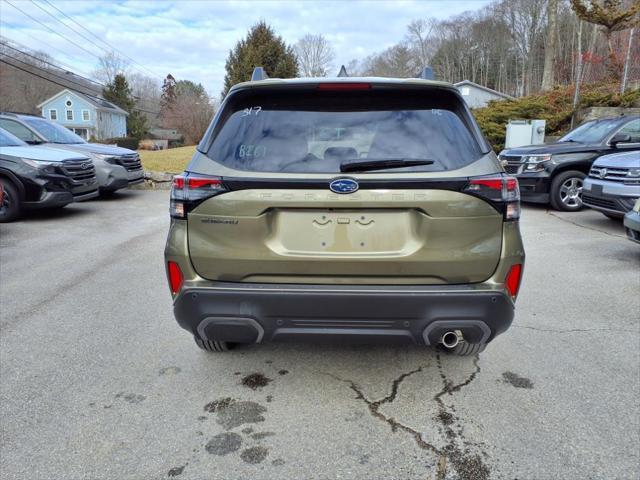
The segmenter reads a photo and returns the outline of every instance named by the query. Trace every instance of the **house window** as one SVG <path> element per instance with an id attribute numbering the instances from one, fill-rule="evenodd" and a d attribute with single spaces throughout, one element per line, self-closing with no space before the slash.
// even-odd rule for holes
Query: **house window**
<path id="1" fill-rule="evenodd" d="M 50 120 L 57 120 L 57 109 L 50 109 L 49 112 L 49 116 Z"/>
<path id="2" fill-rule="evenodd" d="M 470 88 L 468 87 L 463 87 L 462 86 L 461 93 L 463 96 L 467 96 L 470 95 Z"/>
<path id="3" fill-rule="evenodd" d="M 72 131 L 81 137 L 86 140 L 88 140 L 89 136 L 89 132 L 87 128 L 73 128 Z"/>
<path id="4" fill-rule="evenodd" d="M 102 113 L 103 112 L 99 112 L 99 120 L 101 121 L 103 120 Z"/>
<path id="5" fill-rule="evenodd" d="M 90 115 L 89 110 L 84 109 L 83 111 L 82 109 L 82 120 L 85 121 L 89 121 L 90 119 Z"/>
<path id="6" fill-rule="evenodd" d="M 67 99 L 65 103 L 65 104 L 67 107 L 71 107 L 73 105 L 71 100 L 69 99 Z"/>
<path id="7" fill-rule="evenodd" d="M 74 117 L 73 116 L 73 110 L 68 110 L 70 109 L 66 110 L 66 120 L 71 121 L 73 121 Z"/>

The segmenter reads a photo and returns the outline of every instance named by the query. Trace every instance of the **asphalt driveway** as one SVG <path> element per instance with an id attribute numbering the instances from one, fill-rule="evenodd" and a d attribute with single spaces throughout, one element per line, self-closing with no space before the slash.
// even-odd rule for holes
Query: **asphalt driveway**
<path id="1" fill-rule="evenodd" d="M 107 200 L 73 205 L 52 216 L 34 213 L 21 222 L 0 226 L 0 479 L 286 479 L 293 478 L 512 479 L 583 478 L 631 479 L 640 478 L 640 247 L 626 240 L 620 225 L 593 211 L 567 215 L 529 206 L 523 213 L 522 227 L 527 253 L 525 276 L 513 327 L 477 358 L 454 358 L 418 347 L 350 346 L 279 344 L 243 348 L 227 354 L 211 355 L 197 349 L 191 337 L 174 323 L 161 255 L 168 223 L 168 191 L 131 191 Z"/>

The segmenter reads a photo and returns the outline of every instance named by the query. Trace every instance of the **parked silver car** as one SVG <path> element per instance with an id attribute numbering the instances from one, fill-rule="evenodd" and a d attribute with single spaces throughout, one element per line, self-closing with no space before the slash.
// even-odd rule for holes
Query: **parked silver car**
<path id="1" fill-rule="evenodd" d="M 636 201 L 640 196 L 640 150 L 634 151 L 610 154 L 601 157 L 594 162 L 590 170 L 589 175 L 584 181 L 582 198 L 584 205 L 599 211 L 610 218 L 620 219 L 633 208 Z"/>
<path id="2" fill-rule="evenodd" d="M 92 159 L 95 166 L 99 187 L 102 194 L 107 194 L 134 184 L 143 182 L 143 169 L 137 152 L 112 145 L 89 143 L 63 126 L 39 116 L 9 113 L 0 113 L 0 126 L 22 140 L 32 145 L 40 145 L 73 151 L 88 156 Z"/>

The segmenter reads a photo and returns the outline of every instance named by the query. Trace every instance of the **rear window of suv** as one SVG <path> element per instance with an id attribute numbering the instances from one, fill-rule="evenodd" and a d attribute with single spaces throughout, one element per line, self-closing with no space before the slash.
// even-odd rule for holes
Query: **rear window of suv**
<path id="1" fill-rule="evenodd" d="M 432 160 L 433 164 L 394 169 L 393 172 L 410 171 L 440 171 L 460 168 L 482 157 L 482 150 L 472 131 L 472 122 L 457 96 L 445 90 L 408 89 L 351 91 L 296 90 L 292 88 L 286 91 L 257 89 L 237 92 L 226 103 L 210 135 L 200 146 L 209 145 L 206 154 L 209 159 L 233 169 L 258 172 L 340 173 L 340 165 L 351 161 L 401 159 Z"/>

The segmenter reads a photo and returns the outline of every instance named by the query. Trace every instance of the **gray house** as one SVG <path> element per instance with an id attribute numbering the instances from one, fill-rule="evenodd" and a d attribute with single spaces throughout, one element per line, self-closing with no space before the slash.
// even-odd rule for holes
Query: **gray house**
<path id="1" fill-rule="evenodd" d="M 43 117 L 60 124 L 71 130 L 85 139 L 93 137 L 100 139 L 126 137 L 126 121 L 128 113 L 117 106 L 99 97 L 65 89 L 38 105 L 41 110 Z"/>
<path id="2" fill-rule="evenodd" d="M 468 80 L 465 80 L 454 84 L 458 89 L 470 108 L 482 108 L 486 106 L 490 100 L 511 100 L 515 98 L 508 95 L 475 83 Z"/>

